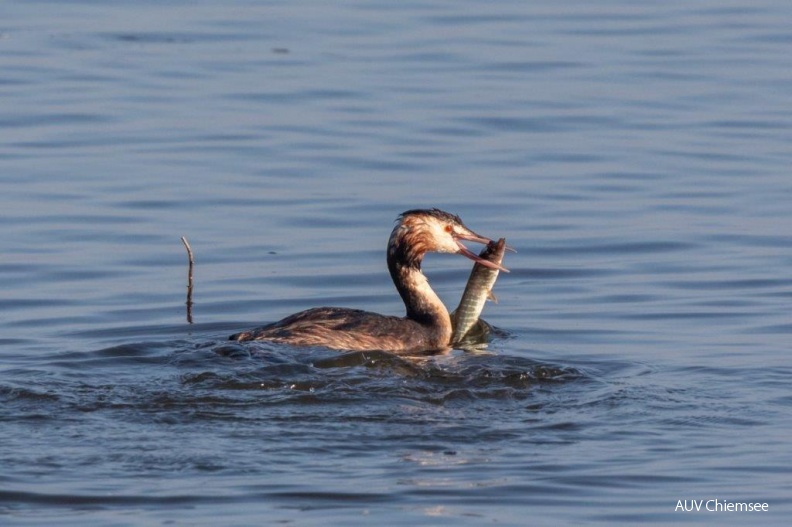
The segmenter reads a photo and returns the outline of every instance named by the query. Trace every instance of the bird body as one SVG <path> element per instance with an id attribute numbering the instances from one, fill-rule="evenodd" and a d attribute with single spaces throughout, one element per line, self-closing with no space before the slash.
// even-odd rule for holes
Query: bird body
<path id="1" fill-rule="evenodd" d="M 452 323 L 447 309 L 430 285 L 421 268 L 423 257 L 428 252 L 461 254 L 485 266 L 504 270 L 500 265 L 481 258 L 462 245 L 462 240 L 488 244 L 492 241 L 473 232 L 464 225 L 459 217 L 436 209 L 417 209 L 407 211 L 400 215 L 388 241 L 387 262 L 391 277 L 404 303 L 406 312 L 404 317 L 389 316 L 356 309 L 333 307 L 319 307 L 300 312 L 273 323 L 230 336 L 231 340 L 241 341 L 258 340 L 283 343 L 299 346 L 316 346 L 355 351 L 380 350 L 404 353 L 448 349 L 452 334 Z"/>

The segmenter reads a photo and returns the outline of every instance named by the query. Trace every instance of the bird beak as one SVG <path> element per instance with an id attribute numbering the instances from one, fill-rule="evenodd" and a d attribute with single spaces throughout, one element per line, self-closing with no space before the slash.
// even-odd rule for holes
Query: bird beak
<path id="1" fill-rule="evenodd" d="M 460 240 L 470 241 L 487 245 L 494 243 L 492 240 L 478 235 L 472 232 L 468 233 L 458 234 L 454 238 L 459 248 L 459 254 L 460 254 L 486 267 L 509 273 L 508 269 L 500 265 L 480 257 L 468 249 Z M 509 246 L 507 249 L 511 249 Z"/>

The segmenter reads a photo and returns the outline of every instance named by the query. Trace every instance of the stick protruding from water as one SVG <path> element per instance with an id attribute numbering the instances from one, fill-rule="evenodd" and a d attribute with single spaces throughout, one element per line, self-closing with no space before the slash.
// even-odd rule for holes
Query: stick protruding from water
<path id="1" fill-rule="evenodd" d="M 182 236 L 181 240 L 187 251 L 189 264 L 188 273 L 187 298 L 186 303 L 187 317 L 187 321 L 190 325 L 193 323 L 192 314 L 192 309 L 193 277 L 194 259 L 191 247 L 186 237 Z"/>

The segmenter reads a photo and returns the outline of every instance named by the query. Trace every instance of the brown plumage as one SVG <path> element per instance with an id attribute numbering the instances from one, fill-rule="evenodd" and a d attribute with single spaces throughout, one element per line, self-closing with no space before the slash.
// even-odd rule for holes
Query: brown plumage
<path id="1" fill-rule="evenodd" d="M 459 217 L 436 209 L 417 209 L 407 211 L 400 215 L 389 239 L 387 251 L 387 264 L 392 279 L 405 305 L 407 315 L 402 318 L 353 309 L 332 307 L 319 307 L 297 313 L 274 323 L 233 335 L 229 339 L 238 341 L 261 340 L 301 346 L 322 346 L 335 349 L 363 351 L 370 350 L 382 350 L 396 352 L 412 352 L 448 349 L 452 332 L 451 322 L 447 309 L 431 287 L 421 271 L 422 259 L 427 252 L 437 252 L 461 254 L 477 262 L 491 267 L 498 265 L 482 259 L 463 246 L 461 239 L 486 244 L 492 241 L 473 232 L 464 225 Z"/>

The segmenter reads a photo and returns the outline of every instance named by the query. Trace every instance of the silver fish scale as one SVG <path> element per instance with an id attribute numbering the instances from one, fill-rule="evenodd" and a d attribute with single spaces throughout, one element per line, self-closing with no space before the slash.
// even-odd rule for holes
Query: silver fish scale
<path id="1" fill-rule="evenodd" d="M 460 342 L 477 322 L 499 274 L 499 270 L 486 267 L 476 262 L 472 270 L 462 297 L 458 306 L 452 316 L 452 323 L 454 328 L 452 336 L 452 344 Z M 496 242 L 491 243 L 480 252 L 480 257 L 500 265 L 506 248 L 505 239 L 501 238 Z"/>

